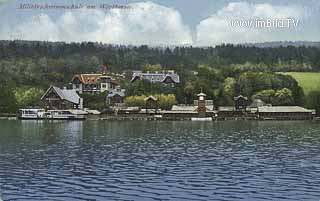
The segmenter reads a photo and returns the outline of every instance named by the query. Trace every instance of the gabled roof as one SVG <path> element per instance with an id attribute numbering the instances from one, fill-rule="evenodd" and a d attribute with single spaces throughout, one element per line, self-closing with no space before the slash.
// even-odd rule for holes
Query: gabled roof
<path id="1" fill-rule="evenodd" d="M 200 96 L 206 96 L 206 94 L 202 92 L 196 95 L 199 97 Z"/>
<path id="2" fill-rule="evenodd" d="M 236 97 L 234 97 L 234 100 L 237 100 L 241 98 L 247 100 L 248 100 L 248 98 L 244 96 L 240 95 Z"/>
<path id="3" fill-rule="evenodd" d="M 111 82 L 112 85 L 118 85 L 118 81 L 113 79 L 112 76 L 101 74 L 77 74 L 73 76 L 72 81 L 72 82 L 76 79 L 77 79 L 83 84 L 100 84 L 103 78 L 109 78 Z"/>
<path id="4" fill-rule="evenodd" d="M 74 79 L 78 78 L 81 83 L 86 84 L 98 84 L 100 80 L 100 77 L 104 75 L 101 74 L 77 74 L 73 76 L 72 81 L 74 81 Z"/>
<path id="5" fill-rule="evenodd" d="M 51 89 L 53 89 L 56 93 L 62 100 L 66 100 L 70 102 L 75 104 L 79 104 L 80 103 L 79 101 L 81 98 L 79 96 L 76 92 L 76 90 L 70 89 L 61 89 L 57 87 L 53 86 L 50 86 L 49 88 L 41 98 L 42 101 L 44 98 Z"/>
<path id="6" fill-rule="evenodd" d="M 130 81 L 131 82 L 133 82 L 139 79 L 141 79 L 141 76 L 139 75 L 134 75 Z"/>
<path id="7" fill-rule="evenodd" d="M 155 101 L 159 100 L 155 97 L 151 95 L 151 96 L 146 97 L 144 100 L 146 101 L 151 100 Z"/>
<path id="8" fill-rule="evenodd" d="M 179 76 L 178 75 L 174 73 L 175 74 L 166 74 L 162 81 L 163 82 L 164 82 L 169 78 L 171 78 L 173 82 L 178 83 L 180 82 Z"/>
<path id="9" fill-rule="evenodd" d="M 175 83 L 180 83 L 180 79 L 179 75 L 175 73 L 163 72 L 146 72 L 146 73 L 139 71 L 135 72 L 134 72 L 132 76 L 131 82 L 133 82 L 138 79 L 144 79 L 148 80 L 152 77 L 157 77 L 157 82 L 164 82 L 168 79 L 170 79 Z"/>

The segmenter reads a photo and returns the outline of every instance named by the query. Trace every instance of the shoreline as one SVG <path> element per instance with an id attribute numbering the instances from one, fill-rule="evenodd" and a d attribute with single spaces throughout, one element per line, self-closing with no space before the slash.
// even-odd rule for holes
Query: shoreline
<path id="1" fill-rule="evenodd" d="M 119 116 L 113 115 L 88 115 L 86 119 L 81 121 L 136 121 L 193 121 L 192 118 L 188 117 L 180 118 L 165 118 L 156 116 L 138 115 L 140 116 L 134 115 Z M 302 119 L 285 118 L 287 117 L 281 118 L 271 118 L 265 119 L 253 117 L 212 117 L 212 120 L 206 120 L 209 121 L 320 121 L 320 117 L 315 117 L 311 119 L 306 119 L 300 118 Z M 17 118 L 15 114 L 7 114 L 5 115 L 1 114 L 0 116 L 0 120 L 21 120 Z M 40 121 L 47 121 L 44 119 L 35 119 L 33 120 Z M 61 120 L 64 121 L 80 121 L 78 120 Z M 24 121 L 28 121 L 30 120 L 26 120 Z"/>

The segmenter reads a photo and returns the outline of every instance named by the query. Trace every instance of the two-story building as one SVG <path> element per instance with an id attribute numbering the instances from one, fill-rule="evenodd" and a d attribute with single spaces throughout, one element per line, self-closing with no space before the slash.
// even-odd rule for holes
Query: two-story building
<path id="1" fill-rule="evenodd" d="M 93 94 L 95 93 L 99 93 L 110 90 L 111 89 L 115 89 L 116 85 L 117 87 L 119 82 L 110 76 L 103 74 L 77 74 L 75 75 L 74 75 L 71 82 L 72 84 L 72 88 L 78 92 L 81 93 L 89 93 Z"/>

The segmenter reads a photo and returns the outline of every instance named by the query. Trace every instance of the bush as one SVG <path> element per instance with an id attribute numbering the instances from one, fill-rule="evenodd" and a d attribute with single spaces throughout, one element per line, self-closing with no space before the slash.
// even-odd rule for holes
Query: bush
<path id="1" fill-rule="evenodd" d="M 167 110 L 170 110 L 174 104 L 175 105 L 177 103 L 175 95 L 171 94 L 166 95 L 162 94 L 158 95 L 155 96 L 159 99 L 158 100 L 159 108 Z"/>
<path id="2" fill-rule="evenodd" d="M 129 96 L 124 99 L 124 102 L 126 106 L 131 107 L 138 107 L 143 108 L 145 107 L 145 103 L 144 99 L 147 97 L 143 95 L 141 96 Z"/>
<path id="3" fill-rule="evenodd" d="M 271 103 L 273 105 L 290 105 L 294 104 L 294 100 L 293 98 L 292 91 L 291 90 L 287 88 L 284 88 L 276 91 L 272 89 L 263 90 L 259 92 L 252 96 L 252 100 L 256 99 L 260 99 L 265 102 L 267 103 Z"/>
<path id="4" fill-rule="evenodd" d="M 162 94 L 153 95 L 158 99 L 158 106 L 160 109 L 164 109 L 168 110 L 171 109 L 172 106 L 177 103 L 176 98 L 174 94 L 167 94 L 169 95 Z M 144 95 L 140 96 L 129 96 L 125 98 L 124 103 L 129 107 L 136 107 L 145 108 L 146 103 L 144 99 L 147 97 Z"/>

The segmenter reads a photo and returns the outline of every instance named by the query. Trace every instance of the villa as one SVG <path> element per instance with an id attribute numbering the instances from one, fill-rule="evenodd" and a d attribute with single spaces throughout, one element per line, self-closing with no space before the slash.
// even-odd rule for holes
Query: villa
<path id="1" fill-rule="evenodd" d="M 101 93 L 105 91 L 107 91 L 111 89 L 115 89 L 115 87 L 119 85 L 117 80 L 115 79 L 111 76 L 104 74 L 78 74 L 74 75 L 71 82 L 72 84 L 72 88 L 81 94 L 82 93 L 91 93 L 89 94 Z"/>
<path id="2" fill-rule="evenodd" d="M 180 79 L 179 75 L 172 70 L 168 70 L 170 71 L 155 72 L 151 72 L 147 71 L 147 72 L 138 71 L 134 71 L 132 76 L 131 83 L 135 82 L 137 80 L 147 80 L 152 83 L 159 83 L 170 84 L 173 86 L 180 83 Z"/>

